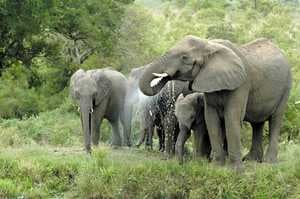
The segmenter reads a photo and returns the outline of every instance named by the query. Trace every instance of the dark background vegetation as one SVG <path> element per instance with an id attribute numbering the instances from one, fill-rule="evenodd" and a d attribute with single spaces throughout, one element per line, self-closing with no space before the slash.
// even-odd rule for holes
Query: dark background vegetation
<path id="1" fill-rule="evenodd" d="M 279 169 L 263 168 L 256 173 L 250 173 L 246 179 L 241 179 L 221 170 L 207 169 L 204 162 L 199 169 L 192 163 L 183 169 L 170 163 L 157 163 L 148 170 L 146 165 L 135 168 L 132 172 L 126 167 L 109 166 L 102 151 L 98 152 L 96 159 L 86 165 L 79 163 L 85 161 L 85 157 L 72 154 L 68 163 L 64 164 L 50 153 L 38 150 L 37 161 L 46 161 L 40 166 L 27 167 L 22 158 L 33 155 L 26 147 L 30 146 L 81 147 L 82 141 L 80 121 L 76 107 L 69 98 L 68 87 L 70 76 L 79 68 L 85 69 L 111 67 L 127 75 L 131 68 L 138 67 L 149 62 L 161 54 L 184 36 L 190 34 L 209 39 L 221 38 L 230 40 L 238 44 L 243 44 L 260 37 L 269 38 L 284 51 L 292 68 L 293 78 L 293 87 L 284 119 L 281 135 L 281 149 L 293 144 L 299 145 L 300 113 L 300 0 L 294 0 L 135 0 L 0 0 L 0 148 L 13 147 L 12 151 L 7 151 L 0 158 L 0 197 L 16 197 L 23 193 L 30 193 L 32 197 L 49 197 L 67 191 L 76 184 L 79 188 L 81 197 L 94 197 L 114 198 L 124 196 L 128 198 L 137 197 L 154 192 L 149 198 L 171 198 L 177 196 L 196 198 L 199 194 L 205 198 L 240 198 L 245 194 L 252 198 L 284 198 L 293 195 L 300 195 L 300 191 L 293 192 L 293 186 L 299 182 L 299 170 L 293 170 L 298 176 L 290 182 L 289 165 Z M 188 177 L 189 184 L 196 180 L 203 184 L 202 178 L 208 179 L 206 186 L 202 189 L 177 181 Z M 102 141 L 110 141 L 110 128 L 105 122 L 102 128 Z M 243 139 L 244 146 L 248 146 L 251 138 L 246 124 Z M 249 192 L 249 189 L 257 189 L 257 184 L 248 184 L 248 180 L 260 179 L 258 183 L 264 191 Z M 17 154 L 15 147 L 25 147 L 20 156 L 22 164 L 11 157 Z M 134 192 L 147 180 L 154 182 L 140 192 Z M 279 171 L 287 172 L 282 178 L 288 182 L 272 178 Z M 37 189 L 30 188 L 37 183 L 41 183 L 43 178 L 51 180 Z M 63 179 L 57 188 L 53 183 L 58 179 L 52 179 L 56 174 Z M 173 184 L 162 182 L 160 175 L 174 180 Z M 88 176 L 93 175 L 92 170 L 95 174 L 94 184 L 90 184 Z M 228 182 L 228 187 L 220 185 L 219 178 Z M 138 124 L 134 123 L 133 134 L 137 134 Z M 269 183 L 273 183 L 273 190 L 263 186 Z M 79 178 L 70 180 L 69 176 L 79 174 Z M 164 187 L 164 192 L 156 193 L 158 187 Z M 279 187 L 285 182 L 292 187 Z M 98 186 L 106 187 L 105 190 L 97 190 Z M 35 165 L 34 157 L 29 164 Z M 293 153 L 291 148 L 285 155 Z M 240 180 L 240 184 L 230 179 Z M 234 192 L 235 187 L 240 191 Z"/>

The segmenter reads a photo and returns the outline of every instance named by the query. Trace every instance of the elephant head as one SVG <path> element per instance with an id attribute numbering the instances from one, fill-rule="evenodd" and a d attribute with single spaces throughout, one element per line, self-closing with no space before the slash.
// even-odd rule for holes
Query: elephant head
<path id="1" fill-rule="evenodd" d="M 203 94 L 201 93 L 196 93 L 198 92 L 187 95 L 185 98 L 181 93 L 178 97 L 175 104 L 175 114 L 180 124 L 185 126 L 188 129 L 192 129 L 192 125 L 196 122 L 196 119 L 200 119 L 200 117 L 197 117 L 198 115 L 197 111 L 201 110 L 202 112 L 200 113 L 204 114 L 204 103 Z"/>
<path id="2" fill-rule="evenodd" d="M 145 99 L 145 96 L 147 99 L 147 96 L 146 96 L 140 91 L 139 86 L 139 81 L 141 77 L 143 74 L 145 68 L 144 66 L 140 66 L 142 67 L 134 68 L 132 69 L 129 75 L 128 94 L 129 103 L 133 105 L 137 103 L 136 102 L 142 99 Z"/>
<path id="3" fill-rule="evenodd" d="M 179 42 L 165 54 L 161 57 L 153 62 L 147 65 L 139 83 L 140 88 L 143 93 L 147 95 L 154 95 L 160 91 L 169 80 L 175 80 L 190 81 L 190 86 L 194 91 L 203 92 L 211 92 L 221 90 L 232 90 L 240 86 L 247 79 L 246 69 L 241 58 L 238 53 L 229 46 L 224 44 L 225 42 L 203 40 L 194 36 L 187 36 Z"/>
<path id="4" fill-rule="evenodd" d="M 94 70 L 86 71 L 79 69 L 72 76 L 70 82 L 70 92 L 71 96 L 75 102 L 79 105 L 80 109 L 82 126 L 85 137 L 85 146 L 87 151 L 90 151 L 90 146 L 92 129 L 93 125 L 93 109 L 97 106 L 109 96 L 111 91 L 111 83 L 109 79 L 102 72 L 98 70 Z"/>

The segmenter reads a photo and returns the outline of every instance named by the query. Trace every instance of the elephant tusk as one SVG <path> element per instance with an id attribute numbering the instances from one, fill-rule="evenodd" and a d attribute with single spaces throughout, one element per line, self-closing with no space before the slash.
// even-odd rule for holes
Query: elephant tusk
<path id="1" fill-rule="evenodd" d="M 90 113 L 94 113 L 92 112 L 94 111 L 92 107 L 90 110 Z"/>
<path id="2" fill-rule="evenodd" d="M 165 77 L 170 76 L 166 73 L 152 73 L 154 76 L 159 77 Z"/>
<path id="3" fill-rule="evenodd" d="M 79 113 L 80 111 L 80 107 L 78 105 L 77 110 Z"/>

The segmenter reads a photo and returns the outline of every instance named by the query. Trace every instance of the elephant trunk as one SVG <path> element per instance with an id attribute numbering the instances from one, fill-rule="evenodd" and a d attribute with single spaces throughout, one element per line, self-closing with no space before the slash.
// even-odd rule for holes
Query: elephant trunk
<path id="1" fill-rule="evenodd" d="M 81 118 L 83 131 L 84 135 L 85 147 L 86 150 L 89 154 L 91 151 L 91 142 L 92 124 L 92 107 L 91 103 L 87 104 L 88 103 L 82 103 L 80 104 L 81 114 Z"/>
<path id="2" fill-rule="evenodd" d="M 146 66 L 143 74 L 139 81 L 139 85 L 140 89 L 145 95 L 152 96 L 158 93 L 170 79 L 170 76 L 166 73 L 165 73 L 163 68 L 160 64 L 154 63 L 152 63 Z"/>

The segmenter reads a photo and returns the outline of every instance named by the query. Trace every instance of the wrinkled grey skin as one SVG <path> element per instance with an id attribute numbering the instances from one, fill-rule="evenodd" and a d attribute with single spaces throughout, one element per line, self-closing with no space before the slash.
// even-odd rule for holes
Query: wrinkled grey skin
<path id="1" fill-rule="evenodd" d="M 262 161 L 263 157 L 262 136 L 264 123 L 269 120 L 269 145 L 264 160 L 268 162 L 276 162 L 277 160 L 279 135 L 283 114 L 288 98 L 291 85 L 291 73 L 289 65 L 281 50 L 268 40 L 264 39 L 259 39 L 239 47 L 228 41 L 222 40 L 213 40 L 207 41 L 194 36 L 187 36 L 179 42 L 163 56 L 149 65 L 143 75 L 139 83 L 142 92 L 148 95 L 154 95 L 161 90 L 164 84 L 170 80 L 185 80 L 190 82 L 190 87 L 195 91 L 205 93 L 205 118 L 212 147 L 213 156 L 216 161 L 221 164 L 225 164 L 225 152 L 222 146 L 221 129 L 220 125 L 222 121 L 225 123 L 226 136 L 228 143 L 228 152 L 231 165 L 238 170 L 242 169 L 241 158 L 241 144 L 240 131 L 243 120 L 250 122 L 253 130 L 253 137 L 250 152 L 246 155 L 245 159 Z M 158 72 L 160 76 L 164 76 L 160 82 L 154 87 L 152 80 L 156 78 Z M 150 86 L 151 81 L 153 87 Z"/>
<path id="2" fill-rule="evenodd" d="M 140 125 L 141 131 L 140 138 L 136 146 L 139 147 L 145 140 L 145 145 L 147 149 L 149 147 L 151 150 L 153 147 L 153 141 L 152 141 L 154 130 L 155 128 L 159 139 L 159 151 L 163 152 L 165 148 L 165 142 L 164 144 L 165 137 L 164 130 L 161 118 L 161 114 L 157 104 L 153 97 L 148 97 L 148 98 L 142 101 L 141 99 L 140 104 L 140 116 L 139 114 L 140 120 Z"/>
<path id="3" fill-rule="evenodd" d="M 114 70 L 108 69 L 98 69 L 85 71 L 79 68 L 72 76 L 70 82 L 70 92 L 71 96 L 80 107 L 80 111 L 82 127 L 84 133 L 85 147 L 87 152 L 91 152 L 91 140 L 94 145 L 98 145 L 100 136 L 100 126 L 104 117 L 110 122 L 113 131 L 112 136 L 112 145 L 117 146 L 122 146 L 122 141 L 119 129 L 119 120 L 122 123 L 124 131 L 124 143 L 130 147 L 130 136 L 131 124 L 125 122 L 126 114 L 124 110 L 124 102 L 126 94 L 127 82 L 126 78 L 120 73 Z"/>
<path id="4" fill-rule="evenodd" d="M 191 93 L 188 89 L 188 83 L 180 81 L 174 81 L 167 84 L 157 95 L 149 97 L 142 94 L 138 87 L 140 79 L 144 71 L 147 66 L 143 66 L 132 70 L 129 77 L 129 83 L 130 87 L 128 92 L 130 97 L 127 97 L 133 101 L 129 104 L 137 104 L 137 101 L 140 101 L 140 108 L 142 113 L 140 117 L 141 119 L 141 137 L 137 145 L 141 145 L 146 136 L 146 145 L 152 146 L 152 138 L 155 125 L 157 131 L 160 138 L 160 150 L 162 151 L 166 149 L 165 151 L 168 156 L 175 153 L 175 144 L 177 137 L 179 131 L 178 122 L 174 113 L 175 109 L 175 103 L 176 99 L 180 93 Z"/>
<path id="5" fill-rule="evenodd" d="M 187 140 L 191 134 L 191 130 L 193 131 L 194 139 L 194 151 L 195 157 L 204 157 L 209 158 L 211 150 L 211 147 L 207 130 L 204 117 L 204 98 L 203 94 L 195 92 L 184 97 L 183 94 L 179 95 L 176 101 L 175 106 L 175 114 L 178 120 L 179 124 L 180 132 L 178 136 L 175 148 L 176 154 L 178 157 L 180 163 L 182 164 L 183 162 L 184 145 Z"/>

